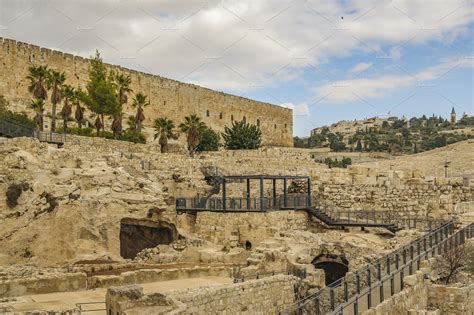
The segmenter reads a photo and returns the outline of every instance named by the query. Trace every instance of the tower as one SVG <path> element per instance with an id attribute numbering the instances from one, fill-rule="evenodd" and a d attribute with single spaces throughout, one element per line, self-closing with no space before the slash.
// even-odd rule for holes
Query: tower
<path id="1" fill-rule="evenodd" d="M 450 122 L 454 124 L 454 122 L 455 124 L 457 120 L 456 117 L 456 113 L 454 108 L 453 106 L 451 113 L 451 115 Z"/>

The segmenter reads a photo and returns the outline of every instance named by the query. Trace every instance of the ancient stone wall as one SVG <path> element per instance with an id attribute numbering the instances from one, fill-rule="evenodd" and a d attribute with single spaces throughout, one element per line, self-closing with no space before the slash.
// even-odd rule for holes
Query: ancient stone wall
<path id="1" fill-rule="evenodd" d="M 459 287 L 439 285 L 430 285 L 428 289 L 428 305 L 436 308 L 440 310 L 442 314 L 474 314 L 474 284 L 463 287 Z"/>
<path id="2" fill-rule="evenodd" d="M 275 212 L 257 213 L 230 213 L 202 212 L 197 213 L 195 228 L 195 232 L 203 238 L 214 243 L 235 246 L 256 246 L 266 239 L 272 236 L 277 232 L 303 230 L 307 230 L 309 222 L 307 211 L 273 211 Z"/>
<path id="3" fill-rule="evenodd" d="M 252 280 L 242 283 L 210 287 L 204 287 L 180 291 L 172 291 L 164 295 L 153 293 L 145 295 L 140 287 L 134 286 L 109 288 L 106 298 L 107 311 L 112 314 L 120 313 L 125 315 L 138 314 L 156 314 L 160 313 L 175 314 L 275 314 L 279 309 L 283 309 L 295 302 L 295 286 L 298 282 L 297 277 L 278 275 L 258 280 Z"/>
<path id="4" fill-rule="evenodd" d="M 85 273 L 75 272 L 77 273 L 36 275 L 30 278 L 24 278 L 0 280 L 0 297 L 9 297 L 33 294 L 39 294 L 55 292 L 61 292 L 85 290 L 87 289 L 87 278 Z"/>
<path id="5" fill-rule="evenodd" d="M 186 291 L 169 294 L 169 296 L 186 304 L 187 308 L 185 314 L 220 314 L 224 312 L 230 314 L 275 314 L 278 310 L 290 305 L 295 301 L 295 286 L 298 280 L 292 276 L 287 276 L 279 275 L 258 280 L 253 280 L 238 284 L 215 287 L 192 289 Z"/>
<path id="6" fill-rule="evenodd" d="M 142 92 L 148 95 L 151 104 L 145 108 L 145 125 L 150 126 L 155 118 L 165 116 L 171 119 L 178 125 L 186 115 L 196 114 L 202 118 L 205 123 L 220 132 L 234 121 L 245 119 L 249 123 L 261 125 L 263 145 L 292 146 L 293 142 L 292 110 L 285 108 L 232 95 L 150 74 L 128 69 L 113 65 L 107 65 L 109 69 L 122 73 L 130 75 L 132 79 L 131 88 L 136 92 Z M 28 88 L 29 82 L 27 78 L 29 66 L 47 64 L 50 68 L 66 72 L 67 79 L 66 83 L 76 87 L 85 88 L 88 76 L 89 60 L 85 58 L 8 39 L 0 38 L 0 95 L 4 95 L 11 105 L 11 110 L 31 112 L 28 106 L 32 100 Z M 126 119 L 129 114 L 133 114 L 135 110 L 131 105 L 131 96 L 124 109 Z M 50 111 L 48 106 L 46 113 Z"/>

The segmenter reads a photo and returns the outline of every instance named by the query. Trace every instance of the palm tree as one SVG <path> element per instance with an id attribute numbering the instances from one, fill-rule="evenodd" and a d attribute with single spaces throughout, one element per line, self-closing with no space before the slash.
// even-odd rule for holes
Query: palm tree
<path id="1" fill-rule="evenodd" d="M 136 121 L 136 117 L 132 115 L 131 114 L 128 118 L 127 123 L 129 127 L 128 129 L 134 132 L 136 132 L 137 123 Z"/>
<path id="2" fill-rule="evenodd" d="M 73 105 L 75 105 L 75 119 L 78 125 L 78 129 L 82 129 L 82 125 L 84 120 L 84 109 L 81 105 L 81 96 L 83 92 L 80 89 L 75 91 L 74 96 L 72 100 Z"/>
<path id="3" fill-rule="evenodd" d="M 166 117 L 161 117 L 163 118 L 159 118 L 154 121 L 154 127 L 156 132 L 154 138 L 155 136 L 155 139 L 159 137 L 159 141 L 161 152 L 162 153 L 163 153 L 167 152 L 168 146 L 168 138 L 173 137 L 173 135 L 172 131 L 175 127 L 174 122 Z"/>
<path id="4" fill-rule="evenodd" d="M 179 125 L 180 131 L 187 133 L 187 137 L 188 149 L 193 158 L 195 150 L 199 144 L 201 135 L 205 130 L 207 128 L 205 124 L 197 115 L 193 114 L 185 117 L 185 121 Z"/>
<path id="5" fill-rule="evenodd" d="M 101 130 L 103 126 L 102 121 L 100 115 L 97 115 L 94 125 L 96 129 L 97 135 L 98 137 L 100 134 L 100 130 Z"/>
<path id="6" fill-rule="evenodd" d="M 51 131 L 54 132 L 56 127 L 56 108 L 57 104 L 61 102 L 61 88 L 64 82 L 66 77 L 64 72 L 55 71 L 51 69 L 48 73 L 47 80 L 48 88 L 52 89 L 51 98 L 52 108 L 51 127 Z"/>
<path id="7" fill-rule="evenodd" d="M 130 89 L 131 79 L 129 75 L 120 74 L 116 76 L 115 77 L 115 83 L 117 87 L 119 100 L 122 105 L 127 103 L 128 99 L 128 93 L 132 92 L 132 91 L 131 87 Z"/>
<path id="8" fill-rule="evenodd" d="M 40 99 L 44 101 L 47 99 L 46 83 L 48 75 L 48 71 L 47 66 L 30 66 L 29 69 L 29 75 L 26 77 L 30 80 L 30 84 L 28 88 L 29 92 L 37 99 Z"/>
<path id="9" fill-rule="evenodd" d="M 67 123 L 72 113 L 72 109 L 70 104 L 69 101 L 73 101 L 75 97 L 76 93 L 76 92 L 73 87 L 72 87 L 68 85 L 64 85 L 61 89 L 61 95 L 64 100 L 64 105 L 60 113 L 64 123 L 63 127 L 65 134 L 67 131 Z"/>
<path id="10" fill-rule="evenodd" d="M 122 113 L 120 110 L 120 112 L 113 115 L 113 120 L 111 126 L 111 127 L 113 134 L 113 138 L 117 140 L 117 136 L 121 134 L 123 129 L 122 122 Z"/>
<path id="11" fill-rule="evenodd" d="M 34 119 L 40 130 L 41 131 L 43 131 L 43 118 L 44 106 L 45 104 L 43 99 L 36 99 L 31 101 L 30 107 L 34 110 L 36 114 Z"/>
<path id="12" fill-rule="evenodd" d="M 137 93 L 133 99 L 133 103 L 132 105 L 137 108 L 136 116 L 137 128 L 137 132 L 141 134 L 142 123 L 145 119 L 144 113 L 144 109 L 142 109 L 150 103 L 147 100 L 147 96 L 140 92 L 138 93 Z"/>

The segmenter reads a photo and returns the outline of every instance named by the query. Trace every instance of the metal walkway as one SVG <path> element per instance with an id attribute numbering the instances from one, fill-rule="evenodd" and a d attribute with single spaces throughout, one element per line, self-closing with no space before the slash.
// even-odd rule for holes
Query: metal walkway
<path id="1" fill-rule="evenodd" d="M 227 176 L 221 177 L 216 181 L 221 187 L 222 197 L 210 197 L 176 198 L 176 208 L 178 213 L 194 213 L 202 211 L 221 212 L 260 212 L 290 210 L 306 210 L 310 216 L 317 219 L 329 228 L 344 228 L 349 227 L 372 228 L 384 228 L 394 233 L 402 229 L 392 223 L 352 221 L 348 219 L 343 220 L 334 218 L 327 214 L 322 210 L 313 206 L 313 200 L 311 194 L 311 179 L 307 176 L 284 176 L 253 175 L 249 176 Z M 227 197 L 227 185 L 232 183 L 237 184 L 245 184 L 246 197 Z M 289 192 L 288 181 L 299 181 L 303 185 L 299 185 L 307 191 L 304 193 L 293 193 Z M 259 185 L 259 197 L 251 197 L 251 181 L 258 181 Z M 272 193 L 272 197 L 264 197 L 265 182 L 271 182 Z M 282 189 L 284 194 L 277 194 L 277 184 L 279 180 L 283 182 Z"/>
<path id="2" fill-rule="evenodd" d="M 41 142 L 46 142 L 52 144 L 58 145 L 58 147 L 62 147 L 66 140 L 66 135 L 50 132 L 46 132 L 40 131 L 34 128 L 12 121 L 4 119 L 0 119 L 0 135 L 11 138 L 18 137 L 28 137 L 37 138 Z"/>

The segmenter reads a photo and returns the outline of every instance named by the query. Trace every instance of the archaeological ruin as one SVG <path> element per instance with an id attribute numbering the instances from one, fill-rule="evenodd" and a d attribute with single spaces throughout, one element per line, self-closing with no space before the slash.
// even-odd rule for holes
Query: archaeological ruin
<path id="1" fill-rule="evenodd" d="M 417 154 L 397 156 L 378 152 L 317 152 L 307 148 L 293 148 L 291 110 L 108 64 L 110 68 L 131 75 L 133 89 L 146 91 L 152 104 L 145 109 L 144 129 L 151 128 L 152 120 L 164 114 L 179 122 L 187 115 L 198 114 L 207 125 L 220 132 L 233 120 L 248 121 L 261 129 L 262 146 L 254 149 L 198 151 L 183 149 L 193 134 L 169 139 L 177 149 L 165 151 L 156 139 L 142 143 L 103 138 L 97 130 L 97 136 L 53 133 L 0 118 L 0 315 L 53 315 L 106 314 L 110 315 L 179 314 L 474 314 L 474 140 L 466 140 Z M 90 60 L 6 39 L 1 39 L 0 92 L 8 103 L 10 111 L 31 114 L 27 77 L 29 65 L 45 65 L 66 71 L 69 85 L 84 87 Z M 352 166 L 332 167 L 321 162 L 320 157 L 352 158 Z M 134 110 L 126 103 L 123 111 L 128 114 Z"/>
<path id="2" fill-rule="evenodd" d="M 334 168 L 315 162 L 309 150 L 279 147 L 266 147 L 255 150 L 205 152 L 193 157 L 179 153 L 163 153 L 153 144 L 132 144 L 97 138 L 76 137 L 61 148 L 27 137 L 1 139 L 0 189 L 2 228 L 0 239 L 0 314 L 300 314 L 357 314 L 444 314 L 472 314 L 472 274 L 463 269 L 456 272 L 456 281 L 445 285 L 446 273 L 443 258 L 469 249 L 474 235 L 473 182 L 470 173 L 474 166 L 471 154 L 474 144 L 471 140 L 410 157 L 382 158 L 367 154 L 365 162 L 357 163 L 346 169 Z M 437 175 L 448 153 L 453 176 L 448 178 Z"/>

